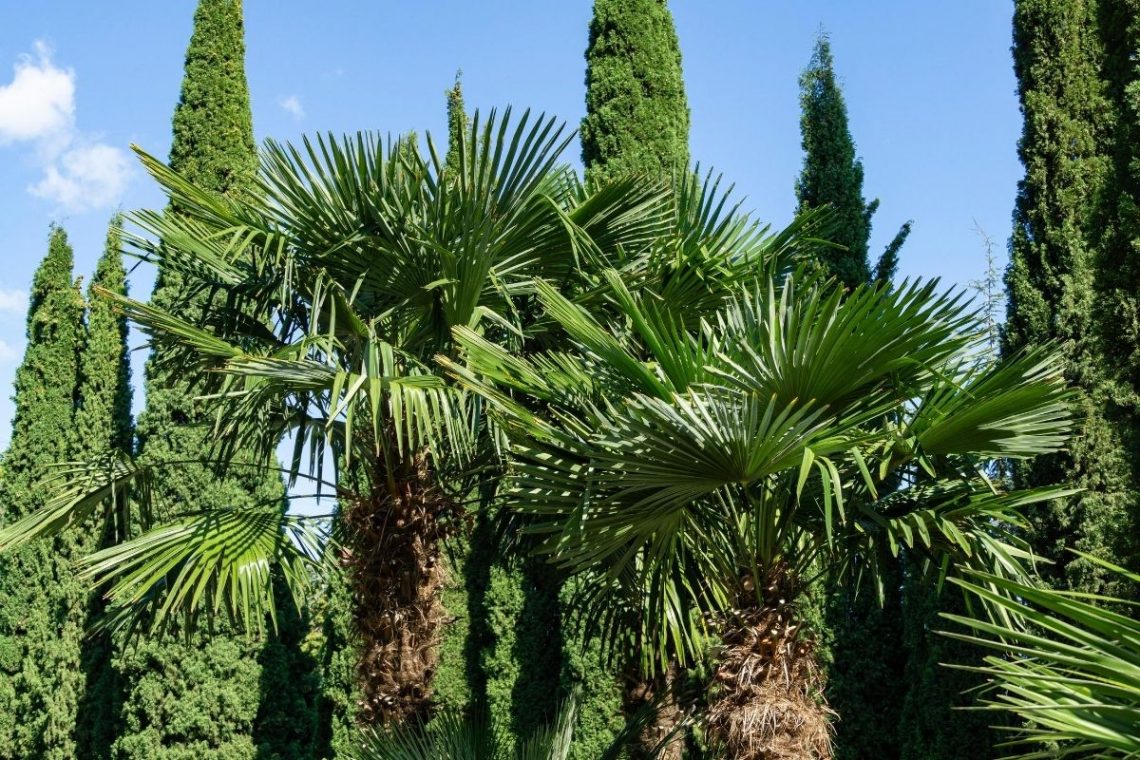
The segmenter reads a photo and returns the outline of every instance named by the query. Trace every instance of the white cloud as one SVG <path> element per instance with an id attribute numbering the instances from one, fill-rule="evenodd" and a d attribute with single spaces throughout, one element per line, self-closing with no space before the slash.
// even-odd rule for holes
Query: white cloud
<path id="1" fill-rule="evenodd" d="M 19 358 L 20 354 L 18 350 L 10 344 L 2 339 L 0 339 L 0 363 L 5 363 Z"/>
<path id="2" fill-rule="evenodd" d="M 68 211 L 78 212 L 116 205 L 130 178 L 130 165 L 125 152 L 81 132 L 77 127 L 75 111 L 75 71 L 57 67 L 52 60 L 52 51 L 43 41 L 36 41 L 34 55 L 22 55 L 15 65 L 12 83 L 0 85 L 0 146 L 23 143 L 32 148 L 30 160 L 44 173 L 42 179 L 27 188 L 31 194 L 58 204 Z"/>
<path id="3" fill-rule="evenodd" d="M 28 297 L 26 291 L 16 290 L 8 290 L 0 289 L 0 313 L 8 313 L 22 315 L 26 313 L 28 302 Z"/>
<path id="4" fill-rule="evenodd" d="M 74 129 L 75 71 L 57 68 L 51 61 L 51 51 L 41 40 L 35 43 L 36 56 L 22 55 L 14 67 L 14 77 L 9 85 L 0 85 L 0 144 L 18 141 L 37 140 Z"/>
<path id="5" fill-rule="evenodd" d="M 72 147 L 63 152 L 54 163 L 46 167 L 44 179 L 28 188 L 33 195 L 54 201 L 71 210 L 82 211 L 114 205 L 122 195 L 128 180 L 130 168 L 126 155 L 123 151 L 105 144 L 96 144 Z"/>
<path id="6" fill-rule="evenodd" d="M 293 119 L 300 120 L 305 116 L 305 112 L 298 96 L 294 94 L 281 99 L 279 102 L 280 107 L 295 118 Z"/>

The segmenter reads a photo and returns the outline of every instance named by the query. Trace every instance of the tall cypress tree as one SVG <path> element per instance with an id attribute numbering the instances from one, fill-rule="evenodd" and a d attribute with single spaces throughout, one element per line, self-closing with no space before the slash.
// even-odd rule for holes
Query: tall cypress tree
<path id="1" fill-rule="evenodd" d="M 86 340 L 80 360 L 78 402 L 75 425 L 77 458 L 89 460 L 113 450 L 132 452 L 133 434 L 131 411 L 132 395 L 128 346 L 128 326 L 124 316 L 116 314 L 110 304 L 95 293 L 95 287 L 126 296 L 127 286 L 121 251 L 121 215 L 115 215 L 111 220 L 104 252 L 98 262 L 87 300 Z M 88 758 L 108 758 L 118 725 L 118 712 L 122 704 L 121 684 L 112 662 L 114 647 L 109 633 L 104 631 L 87 638 L 83 648 L 83 669 L 86 685 L 79 717 L 78 740 Z M 114 503 L 108 503 L 98 525 L 92 526 L 84 551 L 90 551 L 115 537 Z M 89 602 L 90 618 L 97 618 L 103 609 L 96 594 Z"/>
<path id="2" fill-rule="evenodd" d="M 579 129 L 587 181 L 605 182 L 631 172 L 666 181 L 676 172 L 688 170 L 690 114 L 683 79 L 679 41 L 666 0 L 595 0 L 586 53 L 586 114 Z M 596 757 L 620 728 L 620 714 L 625 704 L 635 708 L 645 685 L 631 671 L 628 691 L 623 685 L 625 677 L 606 665 L 594 646 L 585 641 L 571 603 L 578 579 L 572 579 L 562 591 L 561 614 L 564 626 L 562 664 L 564 691 L 578 687 L 584 696 L 579 703 L 577 739 L 571 755 L 577 760 Z M 542 567 L 523 572 L 527 588 L 548 588 L 541 580 Z M 679 749 L 672 746 L 670 756 Z"/>
<path id="3" fill-rule="evenodd" d="M 683 83 L 680 48 L 671 15 L 664 0 L 595 0 L 586 55 L 586 113 L 580 130 L 584 163 L 588 179 L 603 181 L 623 173 L 639 172 L 655 176 L 668 176 L 674 171 L 688 169 L 690 114 Z"/>
<path id="4" fill-rule="evenodd" d="M 1130 76 L 1134 64 L 1111 65 L 1130 24 L 1116 29 L 1107 21 L 1127 4 L 1105 0 L 1018 0 L 1014 16 L 1014 61 L 1024 125 L 1018 152 L 1025 167 L 1016 202 L 1010 264 L 1006 277 L 1008 303 L 1003 348 L 1006 353 L 1048 341 L 1061 341 L 1069 361 L 1068 374 L 1079 391 L 1083 422 L 1066 455 L 1042 458 L 1016 472 L 1027 483 L 1073 482 L 1086 490 L 1036 512 L 1037 548 L 1056 563 L 1047 570 L 1057 584 L 1086 591 L 1107 592 L 1098 572 L 1066 550 L 1074 547 L 1135 568 L 1137 519 L 1135 369 L 1130 359 L 1136 345 L 1130 316 L 1122 320 L 1122 310 L 1131 314 L 1137 291 L 1131 276 L 1134 254 L 1119 213 L 1133 203 L 1123 181 L 1130 172 L 1121 156 L 1134 149 L 1127 139 L 1127 88 L 1120 78 Z"/>
<path id="5" fill-rule="evenodd" d="M 863 195 L 863 167 L 850 132 L 846 104 L 834 71 L 834 61 L 827 35 L 820 34 L 811 61 L 801 76 L 801 134 L 805 160 L 795 188 L 800 209 L 830 206 L 834 214 L 831 241 L 844 247 L 826 251 L 821 262 L 826 271 L 851 289 L 872 279 L 889 281 L 897 267 L 898 251 L 910 231 L 910 221 L 903 225 L 877 262 L 873 279 L 868 257 L 871 220 L 879 205 L 877 198 L 868 204 Z"/>
<path id="6" fill-rule="evenodd" d="M 445 165 L 449 170 L 454 171 L 458 168 L 460 152 L 463 140 L 469 128 L 469 121 L 466 111 L 463 96 L 461 78 L 462 72 L 458 71 L 453 86 L 446 91 L 447 105 L 448 139 L 448 147 L 445 160 Z"/>
<path id="7" fill-rule="evenodd" d="M 854 588 L 849 585 L 828 589 L 815 601 L 824 608 L 817 614 L 821 640 L 828 653 L 828 699 L 844 719 L 837 724 L 836 756 L 842 760 L 885 759 L 898 756 L 898 740 L 892 728 L 898 724 L 903 702 L 903 634 L 900 566 L 896 557 L 880 556 L 882 591 L 870 587 Z M 829 38 L 821 34 L 817 39 L 811 61 L 801 76 L 801 129 L 804 163 L 794 190 L 801 210 L 829 206 L 834 214 L 829 238 L 843 248 L 827 249 L 817 264 L 848 289 L 873 281 L 890 282 L 897 267 L 899 251 L 909 233 L 911 222 L 904 224 L 871 271 L 868 254 L 872 218 L 880 202 L 867 202 L 863 194 L 863 166 L 852 138 L 844 96 L 836 76 Z"/>
<path id="8" fill-rule="evenodd" d="M 311 715 L 283 717 L 258 709 L 285 677 L 264 673 L 261 641 L 225 631 L 185 638 L 146 639 L 120 652 L 116 663 L 127 686 L 122 715 L 123 729 L 114 746 L 115 758 L 155 759 L 196 757 L 239 758 L 284 758 L 296 749 L 296 737 L 272 729 L 281 725 L 310 725 Z M 222 194 L 236 193 L 255 173 L 257 161 L 244 65 L 243 17 L 240 0 L 199 0 L 186 59 L 181 97 L 174 114 L 170 166 L 200 187 Z M 151 464 L 198 459 L 208 447 L 209 417 L 195 398 L 196 389 L 163 369 L 162 356 L 156 352 L 148 363 L 146 377 L 146 408 L 137 425 L 140 456 Z M 156 483 L 156 502 L 187 511 L 212 506 L 284 503 L 284 486 L 279 476 L 239 464 L 268 464 L 238 457 L 239 465 L 223 478 L 209 467 L 177 465 Z M 152 301 L 193 320 L 197 307 L 185 294 L 176 271 L 159 270 Z M 308 706 L 289 700 L 276 702 L 282 710 Z M 277 667 L 289 668 L 276 654 L 269 659 Z"/>
<path id="9" fill-rule="evenodd" d="M 1113 448 L 1110 460 L 1103 461 L 1106 451 L 1094 448 L 1084 453 L 1084 460 L 1105 466 L 1104 475 L 1089 469 L 1085 482 L 1095 479 L 1099 489 L 1079 504 L 1079 528 L 1064 542 L 1137 571 L 1140 567 L 1140 415 L 1136 401 L 1140 396 L 1140 330 L 1135 319 L 1140 284 L 1140 160 L 1140 66 L 1136 53 L 1140 46 L 1140 5 L 1134 0 L 1101 0 L 1096 19 L 1104 51 L 1103 78 L 1112 113 L 1109 154 L 1111 166 L 1097 215 L 1092 224 L 1092 242 L 1097 252 L 1096 293 L 1093 311 L 1095 356 L 1089 363 L 1104 373 L 1092 395 L 1104 419 L 1102 434 Z M 1069 584 L 1127 598 L 1137 598 L 1137 588 L 1081 559 L 1065 567 Z"/>
<path id="10" fill-rule="evenodd" d="M 80 663 L 87 595 L 71 564 L 88 531 L 82 525 L 53 540 L 40 542 L 0 555 L 0 758 L 66 760 L 79 756 L 74 729 L 84 684 Z M 27 348 L 15 379 L 15 409 L 10 446 L 4 458 L 0 492 L 0 522 L 11 522 L 44 506 L 44 480 L 48 466 L 69 459 L 74 438 L 75 399 L 82 340 L 83 300 L 72 278 L 73 254 L 63 228 L 52 228 L 48 252 L 33 278 L 27 322 Z"/>

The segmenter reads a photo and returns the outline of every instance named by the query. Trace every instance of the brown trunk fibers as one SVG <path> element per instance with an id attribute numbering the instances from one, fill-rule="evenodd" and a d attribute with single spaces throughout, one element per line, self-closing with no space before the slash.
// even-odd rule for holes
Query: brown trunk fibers
<path id="1" fill-rule="evenodd" d="M 823 698 L 823 678 L 818 667 L 813 639 L 801 633 L 794 604 L 788 603 L 796 597 L 784 573 L 778 571 L 765 589 L 763 605 L 750 595 L 747 602 L 724 620 L 722 648 L 719 652 L 707 717 L 710 738 L 725 750 L 730 760 L 831 760 L 831 712 Z"/>
<path id="2" fill-rule="evenodd" d="M 446 573 L 441 558 L 441 543 L 454 523 L 458 508 L 433 483 L 431 471 L 422 456 L 395 480 L 394 490 L 380 477 L 370 494 L 347 499 L 344 515 L 346 542 L 345 563 L 354 591 L 354 623 L 362 644 L 358 669 L 362 695 L 357 718 L 364 726 L 426 719 L 431 697 L 431 683 L 437 667 L 440 631 L 445 619 L 440 596 Z"/>
<path id="3" fill-rule="evenodd" d="M 679 669 L 674 665 L 662 675 L 649 679 L 633 671 L 626 675 L 623 698 L 626 715 L 632 715 L 648 704 L 657 702 L 656 714 L 652 723 L 644 728 L 637 738 L 634 759 L 655 757 L 659 760 L 682 760 L 684 744 L 684 733 L 678 729 L 685 717 L 678 699 L 677 691 L 680 674 Z M 658 755 L 652 754 L 671 734 L 668 743 Z"/>

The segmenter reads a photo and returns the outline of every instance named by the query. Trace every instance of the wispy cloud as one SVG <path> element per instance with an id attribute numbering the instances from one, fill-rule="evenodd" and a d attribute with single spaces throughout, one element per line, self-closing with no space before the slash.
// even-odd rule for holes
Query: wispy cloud
<path id="1" fill-rule="evenodd" d="M 21 290 L 10 290 L 0 289 L 0 313 L 22 315 L 26 313 L 28 302 L 28 297 L 26 292 Z"/>
<path id="2" fill-rule="evenodd" d="M 14 346 L 2 339 L 0 339 L 0 364 L 5 364 L 20 358 L 20 353 Z"/>
<path id="3" fill-rule="evenodd" d="M 300 120 L 305 116 L 305 112 L 298 96 L 294 94 L 283 98 L 279 102 L 280 107 L 292 116 L 296 120 Z"/>
<path id="4" fill-rule="evenodd" d="M 80 131 L 77 127 L 75 101 L 76 77 L 74 69 L 57 67 L 53 61 L 51 49 L 42 41 L 35 41 L 34 55 L 26 54 L 16 60 L 12 82 L 0 85 L 0 146 L 23 145 L 31 149 L 30 159 L 43 173 L 43 178 L 27 188 L 33 195 L 57 203 L 68 211 L 78 212 L 114 205 L 118 202 L 129 180 L 130 165 L 125 152 Z"/>

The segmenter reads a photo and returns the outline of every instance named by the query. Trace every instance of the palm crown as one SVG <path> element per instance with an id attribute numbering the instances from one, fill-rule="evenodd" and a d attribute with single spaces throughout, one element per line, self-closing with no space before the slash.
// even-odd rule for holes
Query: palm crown
<path id="1" fill-rule="evenodd" d="M 798 651 L 796 601 L 812 571 L 873 575 L 879 547 L 908 551 L 943 568 L 945 560 L 1019 577 L 1027 554 L 1017 534 L 1020 507 L 1057 495 L 1055 491 L 1010 492 L 987 476 L 991 459 L 1026 457 L 1058 449 L 1070 430 L 1065 384 L 1056 358 L 1038 350 L 997 365 L 980 364 L 971 349 L 982 326 L 960 298 L 936 293 L 935 284 L 863 287 L 847 295 L 805 275 L 738 288 L 716 313 L 694 322 L 648 287 L 633 294 L 616 272 L 609 272 L 606 310 L 587 311 L 544 282 L 536 285 L 544 311 L 565 333 L 570 348 L 520 358 L 459 326 L 460 360 L 441 359 L 453 374 L 491 403 L 513 439 L 510 499 L 515 510 L 527 514 L 553 562 L 594 577 L 586 607 L 614 645 L 642 651 L 647 669 L 664 671 L 672 660 L 698 657 L 709 621 L 745 661 L 720 663 L 719 679 L 730 683 L 742 673 L 766 672 L 776 663 L 772 654 L 755 651 L 761 640 L 786 637 L 788 652 Z M 723 710 L 714 702 L 710 720 L 735 757 L 764 757 L 763 737 L 739 703 Z M 826 721 L 817 720 L 804 748 L 805 757 L 825 754 Z M 817 695 L 803 693 L 806 710 Z M 727 687 L 723 700 L 741 699 Z"/>

